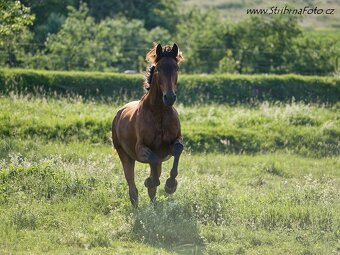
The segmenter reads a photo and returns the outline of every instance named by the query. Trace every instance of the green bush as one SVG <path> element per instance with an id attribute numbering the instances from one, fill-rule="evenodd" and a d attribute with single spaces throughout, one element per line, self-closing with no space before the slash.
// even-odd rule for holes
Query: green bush
<path id="1" fill-rule="evenodd" d="M 225 75 L 179 75 L 178 90 L 179 102 L 186 104 L 199 103 L 226 103 L 249 102 L 254 100 L 285 101 L 289 101 L 293 99 L 297 101 L 311 102 L 334 103 L 340 101 L 340 79 L 335 77 L 325 77 L 290 75 Z M 97 97 L 118 99 L 138 99 L 143 93 L 141 75 L 103 73 L 95 72 L 74 72 L 52 71 L 44 71 L 17 69 L 0 69 L 0 92 L 7 94 L 12 91 L 21 93 L 66 94 L 74 94 L 89 97 Z"/>

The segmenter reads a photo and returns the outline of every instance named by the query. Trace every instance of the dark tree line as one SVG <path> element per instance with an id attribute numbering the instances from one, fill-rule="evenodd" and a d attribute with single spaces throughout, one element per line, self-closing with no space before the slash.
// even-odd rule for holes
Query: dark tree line
<path id="1" fill-rule="evenodd" d="M 140 71 L 144 69 L 146 64 L 144 58 L 145 52 L 152 46 L 152 42 L 170 43 L 177 42 L 184 53 L 186 59 L 183 63 L 182 70 L 188 73 L 272 73 L 331 74 L 337 72 L 339 52 L 336 42 L 329 40 L 320 40 L 306 36 L 300 28 L 298 19 L 290 15 L 259 16 L 246 19 L 237 23 L 228 22 L 221 19 L 218 12 L 213 10 L 203 11 L 197 8 L 182 10 L 181 0 L 152 0 L 148 1 L 134 0 L 104 0 L 100 1 L 90 0 L 63 0 L 35 1 L 21 0 L 21 3 L 0 5 L 1 14 L 10 13 L 14 18 L 10 20 L 4 20 L 5 15 L 1 15 L 0 24 L 8 24 L 7 29 L 4 33 L 0 28 L 0 66 L 16 66 L 42 69 L 120 71 L 130 69 Z M 14 1 L 4 0 L 10 3 Z"/>

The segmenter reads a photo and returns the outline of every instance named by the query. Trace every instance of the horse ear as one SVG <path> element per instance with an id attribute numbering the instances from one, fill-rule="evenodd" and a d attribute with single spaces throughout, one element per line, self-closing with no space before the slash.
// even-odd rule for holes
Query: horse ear
<path id="1" fill-rule="evenodd" d="M 179 52 L 179 51 L 178 47 L 176 43 L 174 43 L 172 49 L 172 53 L 173 51 L 176 57 L 177 57 L 177 56 Z"/>
<path id="2" fill-rule="evenodd" d="M 158 44 L 156 48 L 156 56 L 160 56 L 162 53 L 162 48 L 161 44 Z"/>

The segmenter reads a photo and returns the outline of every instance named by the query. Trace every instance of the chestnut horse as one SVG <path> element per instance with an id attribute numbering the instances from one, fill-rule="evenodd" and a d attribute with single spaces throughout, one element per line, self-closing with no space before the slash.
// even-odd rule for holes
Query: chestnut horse
<path id="1" fill-rule="evenodd" d="M 150 62 L 151 66 L 145 77 L 144 86 L 147 92 L 139 101 L 134 101 L 127 104 L 118 111 L 112 123 L 112 136 L 113 144 L 120 158 L 128 185 L 130 199 L 133 206 L 138 206 L 138 191 L 135 184 L 134 167 L 136 161 L 150 164 L 150 176 L 146 179 L 144 183 L 147 188 L 150 199 L 154 202 L 157 188 L 160 184 L 159 178 L 161 174 L 162 162 L 167 160 L 174 155 L 174 160 L 170 175 L 165 184 L 165 191 L 170 194 L 176 191 L 177 186 L 178 164 L 183 148 L 180 125 L 178 114 L 173 105 L 176 100 L 176 86 L 178 74 L 178 64 L 183 58 L 176 44 L 171 47 L 167 45 L 164 48 L 159 44 L 148 52 L 146 58 Z"/>

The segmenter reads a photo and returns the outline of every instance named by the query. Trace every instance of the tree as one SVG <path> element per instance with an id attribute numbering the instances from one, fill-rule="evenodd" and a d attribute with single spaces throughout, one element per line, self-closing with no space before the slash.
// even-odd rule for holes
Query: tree
<path id="1" fill-rule="evenodd" d="M 75 7 L 78 0 L 52 0 L 44 1 L 20 0 L 26 6 L 30 7 L 32 15 L 33 13 L 35 17 L 33 27 L 32 25 L 31 30 L 34 34 L 34 39 L 35 43 L 41 44 L 43 45 L 49 33 L 55 33 L 59 31 L 64 20 L 68 13 L 67 7 L 71 6 Z"/>
<path id="2" fill-rule="evenodd" d="M 318 40 L 305 37 L 301 37 L 296 39 L 292 48 L 287 54 L 286 58 L 290 60 L 288 63 L 290 68 L 290 72 L 308 75 L 326 75 L 336 71 L 336 62 L 340 57 L 339 52 L 336 46 L 336 42 L 331 40 L 323 41 Z"/>
<path id="3" fill-rule="evenodd" d="M 40 45 L 38 46 L 43 46 L 46 39 L 49 34 L 53 34 L 58 32 L 61 28 L 66 19 L 66 18 L 63 14 L 57 13 L 52 12 L 44 23 L 39 25 L 36 25 L 34 29 L 35 41 Z"/>
<path id="4" fill-rule="evenodd" d="M 33 24 L 34 17 L 30 13 L 30 9 L 22 4 L 18 1 L 8 0 L 2 0 L 0 3 L 0 45 L 6 41 L 6 37 L 10 37 L 14 34 L 17 34 L 23 31 L 29 25 Z"/>
<path id="5" fill-rule="evenodd" d="M 117 18 L 124 16 L 128 19 L 138 19 L 143 21 L 143 26 L 148 30 L 158 27 L 161 27 L 173 33 L 175 32 L 176 24 L 179 17 L 178 11 L 180 0 L 150 0 L 146 1 L 136 0 L 103 0 L 99 1 L 95 0 L 55 0 L 41 1 L 21 0 L 25 5 L 30 7 L 32 12 L 36 17 L 32 30 L 34 33 L 36 43 L 43 44 L 45 41 L 49 33 L 55 33 L 59 31 L 63 22 L 68 14 L 68 6 L 71 6 L 78 10 L 83 3 L 86 3 L 89 9 L 89 15 L 93 17 L 97 23 L 107 18 Z"/>
<path id="6" fill-rule="evenodd" d="M 292 47 L 293 41 L 301 32 L 298 26 L 297 19 L 292 17 L 282 15 L 278 16 L 265 18 L 254 17 L 236 24 L 228 24 L 224 33 L 224 37 L 225 47 L 231 50 L 232 54 L 231 53 L 232 58 L 238 62 L 237 71 L 240 73 L 284 73 L 288 72 L 286 54 Z"/>
<path id="7" fill-rule="evenodd" d="M 229 24 L 225 28 L 223 41 L 228 52 L 220 62 L 218 72 L 260 73 L 289 73 L 312 74 L 328 74 L 334 72 L 336 68 L 336 58 L 340 56 L 336 50 L 336 43 L 331 41 L 321 41 L 305 38 L 301 30 L 298 25 L 298 19 L 290 16 L 281 15 L 279 16 L 265 18 L 254 17 L 236 24 Z M 234 66 L 235 70 L 231 70 Z"/>
<path id="8" fill-rule="evenodd" d="M 179 16 L 178 12 L 180 0 L 150 0 L 146 1 L 136 0 L 118 0 L 114 1 L 110 0 L 103 0 L 99 1 L 95 0 L 84 0 L 85 3 L 87 3 L 90 11 L 90 15 L 94 17 L 98 21 L 102 20 L 108 17 L 116 17 L 120 15 L 123 15 L 129 19 L 138 19 L 144 21 L 144 27 L 149 30 L 159 26 L 164 28 L 171 32 L 175 31 L 177 21 Z"/>
<path id="9" fill-rule="evenodd" d="M 186 61 L 184 61 L 182 67 L 186 72 L 205 73 L 212 73 L 218 66 L 219 60 L 223 57 L 225 50 L 222 31 L 224 30 L 224 25 L 217 12 L 213 11 L 203 12 L 197 8 L 191 10 L 183 16 L 177 27 L 176 40 L 182 47 L 182 49 L 185 53 L 185 57 Z"/>
<path id="10" fill-rule="evenodd" d="M 98 70 L 123 71 L 127 69 L 140 70 L 145 68 L 145 52 L 151 47 L 150 42 L 152 39 L 158 41 L 160 37 L 169 41 L 170 35 L 166 30 L 158 27 L 150 31 L 146 30 L 142 21 L 138 20 L 129 20 L 123 16 L 119 18 L 111 19 L 105 19 L 99 22 L 89 15 L 89 10 L 86 4 L 81 4 L 78 10 L 73 7 L 69 7 L 69 12 L 68 16 L 59 32 L 55 34 L 51 34 L 47 37 L 46 48 L 36 54 L 31 54 L 26 63 L 29 67 L 64 70 Z"/>
<path id="11" fill-rule="evenodd" d="M 30 9 L 22 4 L 20 1 L 6 0 L 2 0 L 0 3 L 0 52 L 2 52 L 0 59 L 0 64 L 10 66 L 18 66 L 20 62 L 20 56 L 24 54 L 26 43 L 28 43 L 31 38 L 31 35 L 28 30 L 28 26 L 32 24 L 34 19 L 34 16 L 30 14 Z"/>

